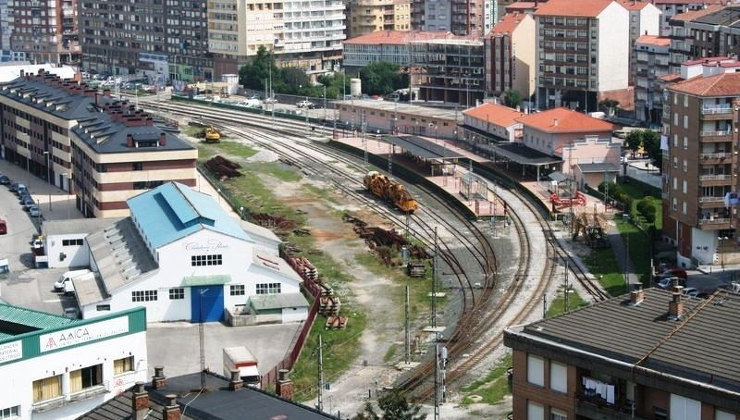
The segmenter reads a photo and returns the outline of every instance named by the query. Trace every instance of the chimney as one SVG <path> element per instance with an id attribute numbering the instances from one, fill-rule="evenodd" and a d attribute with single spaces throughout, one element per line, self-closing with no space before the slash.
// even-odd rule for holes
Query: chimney
<path id="1" fill-rule="evenodd" d="M 634 290 L 630 291 L 630 305 L 633 306 L 639 305 L 644 299 L 644 290 L 642 289 L 642 285 L 637 284 L 639 285 L 636 285 Z"/>
<path id="2" fill-rule="evenodd" d="M 132 408 L 133 418 L 136 420 L 143 420 L 148 414 L 150 408 L 150 404 L 148 392 L 144 389 L 144 382 L 137 381 L 133 390 L 132 403 Z"/>
<path id="3" fill-rule="evenodd" d="M 167 141 L 166 138 L 166 133 L 162 132 L 161 134 L 160 132 L 159 145 L 162 146 L 166 146 Z"/>
<path id="4" fill-rule="evenodd" d="M 243 388 L 243 382 L 241 379 L 240 375 L 240 371 L 235 369 L 231 369 L 230 372 L 231 377 L 229 382 L 228 389 L 232 391 L 235 391 L 240 389 Z"/>
<path id="5" fill-rule="evenodd" d="M 276 384 L 276 394 L 280 396 L 285 399 L 292 400 L 294 396 L 294 391 L 293 384 L 292 380 L 288 378 L 288 369 L 280 369 L 278 372 L 278 380 Z"/>
<path id="6" fill-rule="evenodd" d="M 99 94 L 96 90 L 94 96 L 95 100 L 94 101 L 95 105 L 99 106 Z"/>
<path id="7" fill-rule="evenodd" d="M 155 366 L 154 369 L 155 373 L 152 379 L 152 388 L 156 390 L 164 388 L 167 384 L 166 378 L 163 373 L 164 367 L 162 366 Z M 133 137 L 129 135 L 131 140 L 133 144 Z M 127 143 L 128 141 L 128 135 L 127 137 Z"/>
<path id="8" fill-rule="evenodd" d="M 24 78 L 25 74 L 25 73 L 23 69 L 21 69 L 19 74 L 20 78 Z"/>
<path id="9" fill-rule="evenodd" d="M 674 291 L 671 302 L 669 302 L 669 307 L 668 320 L 681 320 L 683 313 L 683 306 L 682 295 L 680 291 L 676 292 Z M 679 285 L 678 287 L 682 289 Z"/>
<path id="10" fill-rule="evenodd" d="M 126 147 L 131 148 L 135 147 L 134 146 L 134 143 L 132 134 L 127 134 L 126 139 Z M 155 377 L 157 376 L 155 372 Z M 155 367 L 155 371 L 156 373 L 156 369 Z"/>
<path id="11" fill-rule="evenodd" d="M 558 120 L 559 119 L 555 118 L 553 120 L 553 126 L 557 127 L 558 125 Z"/>
<path id="12" fill-rule="evenodd" d="M 179 406 L 176 400 L 177 396 L 174 394 L 168 394 L 164 397 L 168 400 L 167 401 L 166 405 L 163 409 L 163 420 L 181 420 L 181 414 Z"/>
<path id="13" fill-rule="evenodd" d="M 111 93 L 110 89 L 104 89 L 103 91 L 103 95 L 107 97 L 111 97 Z"/>

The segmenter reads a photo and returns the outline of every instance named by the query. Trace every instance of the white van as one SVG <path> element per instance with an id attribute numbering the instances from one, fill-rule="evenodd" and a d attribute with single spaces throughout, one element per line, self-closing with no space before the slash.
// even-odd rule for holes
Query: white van
<path id="1" fill-rule="evenodd" d="M 91 273 L 91 270 L 87 269 L 76 270 L 68 271 L 64 273 L 60 276 L 59 280 L 54 283 L 54 287 L 55 291 L 66 291 L 64 292 L 72 291 L 71 280 L 82 275 Z"/>

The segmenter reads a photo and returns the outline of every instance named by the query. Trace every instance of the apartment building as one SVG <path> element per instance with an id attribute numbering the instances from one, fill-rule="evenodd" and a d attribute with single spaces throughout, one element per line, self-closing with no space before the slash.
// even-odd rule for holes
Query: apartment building
<path id="1" fill-rule="evenodd" d="M 434 39 L 443 39 L 451 35 L 447 32 L 411 31 L 376 31 L 350 39 L 344 42 L 343 49 L 343 65 L 348 73 L 355 73 L 361 68 L 371 63 L 382 61 L 393 63 L 403 68 L 409 67 L 411 59 L 409 43 L 416 41 L 422 41 Z"/>
<path id="2" fill-rule="evenodd" d="M 708 299 L 684 298 L 678 286 L 674 291 L 654 289 L 632 291 L 629 296 L 619 296 L 560 316 L 523 325 L 508 327 L 504 333 L 504 344 L 513 350 L 513 366 L 512 387 L 514 420 L 527 419 L 701 419 L 734 420 L 740 416 L 740 374 L 732 351 L 740 345 L 740 295 L 720 290 Z"/>
<path id="3" fill-rule="evenodd" d="M 0 0 L 0 61 L 9 61 L 10 55 L 10 34 L 11 32 L 9 24 L 8 7 L 8 0 Z"/>
<path id="4" fill-rule="evenodd" d="M 629 54 L 630 58 L 629 65 L 629 84 L 634 86 L 634 75 L 636 64 L 636 55 L 634 52 L 634 47 L 635 43 L 640 36 L 647 35 L 657 36 L 659 34 L 660 16 L 661 12 L 656 6 L 647 1 L 623 0 L 619 0 L 619 3 L 629 11 Z"/>
<path id="5" fill-rule="evenodd" d="M 725 7 L 721 5 L 711 5 L 702 9 L 689 11 L 677 15 L 670 19 L 669 24 L 670 30 L 669 34 L 671 41 L 670 50 L 669 73 L 678 74 L 681 72 L 681 67 L 684 62 L 697 58 L 694 54 L 695 50 L 694 45 L 694 34 L 689 25 L 692 19 L 698 18 L 716 11 L 722 10 Z"/>
<path id="6" fill-rule="evenodd" d="M 651 35 L 643 35 L 638 38 L 634 45 L 635 66 L 634 71 L 635 118 L 650 124 L 660 124 L 662 120 L 663 88 L 663 81 L 661 77 L 669 74 L 669 56 L 670 38 Z"/>
<path id="7" fill-rule="evenodd" d="M 628 88 L 629 74 L 629 51 L 630 21 L 629 12 L 619 2 L 608 0 L 587 0 L 576 2 L 568 0 L 551 0 L 540 5 L 534 14 L 537 31 L 537 106 L 542 109 L 563 106 L 588 111 L 596 111 L 598 102 L 617 92 L 623 92 Z"/>
<path id="8" fill-rule="evenodd" d="M 347 15 L 347 37 L 350 38 L 377 31 L 407 31 L 411 29 L 411 0 L 352 0 L 347 3 L 346 17 Z"/>
<path id="9" fill-rule="evenodd" d="M 483 41 L 476 37 L 462 37 L 450 36 L 445 38 L 437 38 L 426 40 L 413 40 L 409 44 L 412 66 L 412 71 L 410 76 L 412 89 L 419 88 L 419 99 L 423 100 L 463 105 L 467 107 L 473 106 L 485 97 L 484 46 Z"/>
<path id="10" fill-rule="evenodd" d="M 738 184 L 738 122 L 740 118 L 740 64 L 733 59 L 701 65 L 701 74 L 689 78 L 689 66 L 685 66 L 681 81 L 667 87 L 666 101 L 663 105 L 663 192 L 664 236 L 677 245 L 677 260 L 682 266 L 713 265 L 718 266 L 740 263 L 740 247 L 737 242 L 738 212 L 737 200 L 729 200 L 739 191 Z"/>
<path id="11" fill-rule="evenodd" d="M 740 52 L 740 6 L 728 6 L 726 7 L 694 18 L 688 21 L 686 26 L 690 34 L 693 34 L 692 51 L 692 58 L 699 58 L 715 56 L 732 56 L 737 57 Z"/>
<path id="12" fill-rule="evenodd" d="M 80 56 L 80 48 L 77 17 L 77 0 L 8 0 L 7 5 L 8 22 L 10 29 L 10 48 L 14 51 L 24 53 L 26 58 L 31 61 L 41 63 L 60 63 L 71 64 L 79 62 Z"/>
<path id="13" fill-rule="evenodd" d="M 153 83 L 176 80 L 194 81 L 213 80 L 213 63 L 208 51 L 208 27 L 206 23 L 207 0 L 145 0 L 134 3 L 127 0 L 79 0 L 79 25 L 82 50 L 82 65 L 83 69 L 120 75 L 138 74 L 148 76 Z"/>
<path id="14" fill-rule="evenodd" d="M 661 11 L 660 24 L 660 36 L 671 36 L 671 29 L 670 20 L 674 17 L 683 13 L 700 10 L 717 5 L 724 5 L 728 3 L 728 0 L 652 0 L 651 3 L 655 5 Z"/>
<path id="15" fill-rule="evenodd" d="M 456 35 L 473 35 L 482 36 L 488 32 L 496 22 L 497 2 L 492 0 L 415 0 L 412 5 L 411 19 L 412 19 L 412 29 L 428 31 L 449 31 Z"/>
<path id="16" fill-rule="evenodd" d="M 512 90 L 519 92 L 524 100 L 528 100 L 535 93 L 536 68 L 536 41 L 535 20 L 529 15 L 517 12 L 508 13 L 495 25 L 490 33 L 484 38 L 486 92 L 490 95 L 500 96 L 507 91 Z"/>
<path id="17" fill-rule="evenodd" d="M 26 75 L 0 88 L 1 152 L 2 158 L 24 168 L 29 172 L 76 196 L 77 208 L 87 217 L 118 217 L 128 215 L 125 199 L 170 180 L 175 180 L 195 186 L 197 149 L 168 131 L 152 124 L 152 117 L 125 101 L 120 101 L 81 84 L 73 83 L 45 73 L 34 76 Z"/>

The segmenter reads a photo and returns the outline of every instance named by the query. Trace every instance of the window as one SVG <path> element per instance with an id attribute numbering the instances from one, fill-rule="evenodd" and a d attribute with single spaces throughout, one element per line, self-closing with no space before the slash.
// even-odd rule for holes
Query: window
<path id="1" fill-rule="evenodd" d="M 128 372 L 134 371 L 134 356 L 130 356 L 120 359 L 114 360 L 114 375 L 119 375 Z"/>
<path id="2" fill-rule="evenodd" d="M 688 95 L 685 95 L 684 93 L 683 98 L 683 105 L 684 107 L 688 107 L 688 99 L 689 99 Z"/>
<path id="3" fill-rule="evenodd" d="M 673 198 L 672 203 L 672 209 L 673 211 L 677 211 L 677 199 L 675 198 Z"/>
<path id="4" fill-rule="evenodd" d="M 678 113 L 674 113 L 673 124 L 674 126 L 678 126 L 678 117 L 679 117 Z"/>
<path id="5" fill-rule="evenodd" d="M 676 134 L 674 134 L 674 138 L 673 145 L 674 147 L 678 147 L 678 135 Z"/>
<path id="6" fill-rule="evenodd" d="M 83 244 L 83 239 L 66 239 L 62 240 L 62 246 L 82 246 Z"/>
<path id="7" fill-rule="evenodd" d="M 96 306 L 96 310 L 99 311 L 110 311 L 110 304 L 101 304 Z"/>
<path id="8" fill-rule="evenodd" d="M 265 294 L 277 294 L 281 293 L 281 283 L 263 283 L 256 285 L 256 294 L 260 295 Z"/>
<path id="9" fill-rule="evenodd" d="M 7 408 L 1 409 L 0 410 L 0 419 L 7 419 L 20 416 L 20 406 L 15 406 Z"/>
<path id="10" fill-rule="evenodd" d="M 567 365 L 553 361 L 551 361 L 550 366 L 550 388 L 551 390 L 563 393 L 567 393 Z"/>
<path id="11" fill-rule="evenodd" d="M 685 173 L 687 172 L 688 164 L 687 160 L 683 160 L 683 172 Z"/>
<path id="12" fill-rule="evenodd" d="M 699 401 L 687 398 L 679 395 L 671 394 L 669 411 L 671 420 L 680 420 L 701 419 L 701 404 Z"/>
<path id="13" fill-rule="evenodd" d="M 97 386 L 102 384 L 102 365 L 100 364 L 70 372 L 70 392 L 73 393 L 79 392 L 92 387 Z"/>
<path id="14" fill-rule="evenodd" d="M 717 409 L 715 412 L 715 420 L 735 420 L 736 418 L 734 414 Z M 1 415 L 0 418 L 4 418 Z"/>
<path id="15" fill-rule="evenodd" d="M 241 296 L 245 295 L 245 286 L 243 285 L 238 284 L 236 285 L 230 285 L 230 296 Z"/>
<path id="16" fill-rule="evenodd" d="M 687 192 L 687 180 L 684 180 L 683 183 L 682 188 L 683 186 L 682 190 L 685 195 Z"/>
<path id="17" fill-rule="evenodd" d="M 686 150 L 688 149 L 688 137 L 684 136 L 683 141 L 683 149 Z"/>
<path id="18" fill-rule="evenodd" d="M 567 420 L 567 413 L 561 410 L 556 409 L 551 407 L 550 412 L 550 420 Z"/>
<path id="19" fill-rule="evenodd" d="M 143 163 L 141 162 L 136 162 L 132 164 L 132 170 L 135 171 L 139 171 L 143 170 Z"/>
<path id="20" fill-rule="evenodd" d="M 44 401 L 55 398 L 61 395 L 61 374 L 56 376 L 50 377 L 34 381 L 33 384 L 33 403 Z"/>
<path id="21" fill-rule="evenodd" d="M 677 178 L 675 177 L 673 177 L 673 189 L 676 190 L 677 190 Z"/>
<path id="22" fill-rule="evenodd" d="M 528 355 L 527 366 L 527 381 L 532 384 L 540 386 L 544 386 L 544 360 L 540 357 Z"/>
<path id="23" fill-rule="evenodd" d="M 184 288 L 172 288 L 170 289 L 169 290 L 169 299 L 172 300 L 180 300 L 184 299 Z"/>
<path id="24" fill-rule="evenodd" d="M 222 254 L 215 254 L 213 255 L 199 255 L 191 256 L 191 266 L 205 266 L 222 265 Z"/>
<path id="25" fill-rule="evenodd" d="M 687 213 L 687 203 L 684 201 L 682 204 L 682 211 L 685 216 Z"/>
<path id="26" fill-rule="evenodd" d="M 538 404 L 528 400 L 527 409 L 527 420 L 544 420 L 544 406 Z"/>
<path id="27" fill-rule="evenodd" d="M 140 302 L 157 301 L 157 290 L 146 290 L 142 291 L 132 291 L 132 302 Z"/>

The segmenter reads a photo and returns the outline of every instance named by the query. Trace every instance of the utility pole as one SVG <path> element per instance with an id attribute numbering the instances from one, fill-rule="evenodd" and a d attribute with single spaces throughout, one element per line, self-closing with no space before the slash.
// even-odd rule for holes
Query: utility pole
<path id="1" fill-rule="evenodd" d="M 367 144 L 366 131 L 365 110 L 363 109 L 361 116 L 361 129 L 362 141 L 364 149 L 364 160 L 367 165 L 368 162 L 368 157 Z"/>
<path id="2" fill-rule="evenodd" d="M 435 226 L 434 235 L 434 248 L 433 271 L 432 280 L 431 321 L 431 326 L 434 336 L 435 357 L 434 376 L 434 420 L 439 420 L 439 350 L 439 338 L 436 321 L 436 281 L 438 273 L 438 256 L 439 252 L 438 243 L 438 228 Z"/>
<path id="3" fill-rule="evenodd" d="M 564 286 L 564 309 L 567 314 L 569 307 L 569 283 L 568 285 L 569 279 L 569 265 L 568 260 L 565 261 Z"/>
<path id="4" fill-rule="evenodd" d="M 318 340 L 318 374 L 317 389 L 317 402 L 316 407 L 319 411 L 323 411 L 323 388 L 324 384 L 323 375 L 323 366 L 322 343 L 322 337 L 323 336 L 319 335 Z"/>
<path id="5" fill-rule="evenodd" d="M 409 317 L 410 297 L 409 299 L 410 291 L 408 284 L 405 289 L 405 361 L 406 365 L 409 365 L 411 361 L 410 358 L 410 322 Z"/>
<path id="6" fill-rule="evenodd" d="M 391 143 L 389 143 L 389 147 L 388 164 L 388 169 L 389 177 L 392 177 L 392 164 L 393 148 L 393 144 Z"/>

